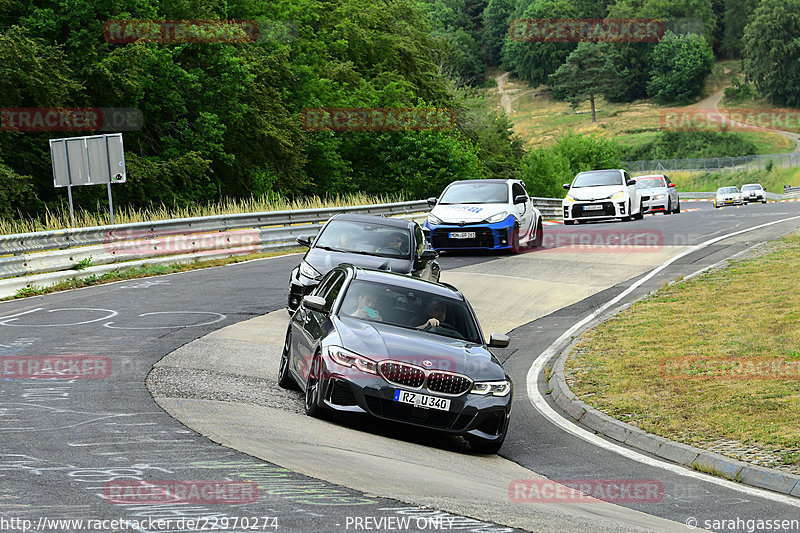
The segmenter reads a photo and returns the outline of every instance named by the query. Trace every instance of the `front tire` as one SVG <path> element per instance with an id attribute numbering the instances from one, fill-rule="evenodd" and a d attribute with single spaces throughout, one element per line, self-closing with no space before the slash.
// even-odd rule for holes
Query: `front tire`
<path id="1" fill-rule="evenodd" d="M 680 201 L 678 200 L 676 204 L 676 207 L 674 211 L 674 214 L 679 214 L 681 211 L 680 205 Z"/>
<path id="2" fill-rule="evenodd" d="M 287 332 L 283 350 L 280 361 L 278 376 L 278 384 L 281 388 L 289 390 L 297 390 L 298 388 L 297 384 L 292 377 L 289 368 L 289 362 L 291 342 L 291 325 Z"/>
<path id="3" fill-rule="evenodd" d="M 323 419 L 329 418 L 329 412 L 318 404 L 321 394 L 322 380 L 323 376 L 322 367 L 322 360 L 320 354 L 316 354 L 313 360 L 307 380 L 305 393 L 304 410 L 307 416 Z"/>
<path id="4" fill-rule="evenodd" d="M 669 214 L 673 213 L 671 202 L 671 199 L 668 199 L 668 203 L 666 208 L 664 212 L 665 215 L 669 215 Z"/>
<path id="5" fill-rule="evenodd" d="M 512 229 L 511 248 L 511 252 L 515 254 L 519 253 L 521 248 L 520 246 L 519 231 L 519 227 L 517 223 L 515 223 Z"/>
<path id="6" fill-rule="evenodd" d="M 572 225 L 576 223 L 576 221 L 574 220 L 564 220 L 564 225 Z"/>
<path id="7" fill-rule="evenodd" d="M 636 216 L 631 215 L 637 220 L 642 220 L 644 217 L 643 206 L 643 202 L 640 201 L 639 210 Z"/>
<path id="8" fill-rule="evenodd" d="M 631 204 L 630 200 L 629 200 L 627 208 L 627 216 L 623 216 L 622 219 L 623 222 L 627 222 L 632 220 L 631 209 Z"/>

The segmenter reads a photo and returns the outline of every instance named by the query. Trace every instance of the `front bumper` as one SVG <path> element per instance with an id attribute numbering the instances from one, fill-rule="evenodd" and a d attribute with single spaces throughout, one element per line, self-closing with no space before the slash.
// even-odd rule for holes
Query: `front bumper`
<path id="1" fill-rule="evenodd" d="M 562 204 L 563 217 L 565 221 L 572 220 L 598 220 L 614 218 L 621 218 L 629 216 L 627 207 L 628 199 L 620 200 L 607 200 L 594 202 L 580 201 L 569 202 L 563 201 Z"/>
<path id="2" fill-rule="evenodd" d="M 745 196 L 744 199 L 745 202 L 763 202 L 766 198 L 762 195 L 755 195 L 753 196 Z"/>
<path id="3" fill-rule="evenodd" d="M 657 200 L 650 198 L 642 197 L 642 213 L 649 213 L 666 212 L 668 207 L 669 199 L 665 198 Z"/>
<path id="4" fill-rule="evenodd" d="M 484 223 L 467 224 L 463 225 L 443 223 L 438 225 L 432 225 L 426 220 L 422 225 L 430 231 L 430 243 L 432 248 L 438 251 L 447 250 L 510 250 L 513 240 L 513 231 L 516 220 L 514 216 L 510 215 L 501 222 L 492 224 Z M 471 234 L 475 236 L 464 238 L 454 238 L 453 234 Z"/>
<path id="5" fill-rule="evenodd" d="M 389 383 L 379 376 L 358 372 L 356 376 L 352 368 L 346 369 L 334 363 L 324 379 L 321 400 L 325 407 L 333 411 L 365 414 L 380 419 L 462 436 L 470 435 L 490 441 L 504 439 L 510 415 L 513 390 L 505 396 L 486 396 L 468 393 L 457 396 L 441 395 L 423 388 L 412 392 L 451 399 L 450 409 L 446 411 L 429 408 L 422 408 L 394 401 L 395 390 L 411 390 Z"/>

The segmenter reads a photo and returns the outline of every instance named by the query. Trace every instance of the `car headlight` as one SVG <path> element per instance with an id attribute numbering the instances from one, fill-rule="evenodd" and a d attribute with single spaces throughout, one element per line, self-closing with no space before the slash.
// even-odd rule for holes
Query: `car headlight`
<path id="1" fill-rule="evenodd" d="M 566 201 L 571 202 L 575 202 L 576 200 L 572 195 L 568 194 L 567 194 L 565 198 Z"/>
<path id="2" fill-rule="evenodd" d="M 300 273 L 304 276 L 317 281 L 322 279 L 322 275 L 315 269 L 311 265 L 304 261 L 301 261 L 300 266 Z"/>
<path id="3" fill-rule="evenodd" d="M 432 225 L 438 225 L 442 223 L 441 219 L 431 214 L 429 214 L 427 218 L 428 223 Z"/>
<path id="4" fill-rule="evenodd" d="M 338 346 L 329 346 L 327 350 L 328 354 L 334 362 L 343 366 L 356 368 L 360 371 L 377 375 L 377 363 L 370 359 L 350 351 Z"/>
<path id="5" fill-rule="evenodd" d="M 618 199 L 622 199 L 624 196 L 624 191 L 620 191 L 616 193 L 615 193 L 609 197 L 609 198 L 613 200 Z"/>
<path id="6" fill-rule="evenodd" d="M 495 223 L 503 221 L 508 215 L 506 212 L 501 212 L 484 219 L 488 223 Z"/>
<path id="7" fill-rule="evenodd" d="M 657 194 L 652 197 L 653 200 L 662 200 L 666 198 L 666 194 Z"/>
<path id="8" fill-rule="evenodd" d="M 470 392 L 470 393 L 482 395 L 505 396 L 511 391 L 511 383 L 507 380 L 502 381 L 486 382 L 475 382 Z"/>

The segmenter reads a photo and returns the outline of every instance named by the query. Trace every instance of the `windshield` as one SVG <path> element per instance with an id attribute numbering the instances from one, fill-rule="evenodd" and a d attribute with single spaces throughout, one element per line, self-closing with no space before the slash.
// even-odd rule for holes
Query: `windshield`
<path id="1" fill-rule="evenodd" d="M 349 286 L 339 311 L 340 315 L 389 324 L 409 329 L 414 329 L 436 335 L 463 340 L 477 344 L 483 344 L 476 322 L 465 302 L 423 291 L 409 289 L 389 284 L 354 280 Z"/>
<path id="2" fill-rule="evenodd" d="M 742 191 L 757 190 L 759 190 L 763 188 L 759 185 L 744 185 L 742 189 Z"/>
<path id="3" fill-rule="evenodd" d="M 347 221 L 339 221 L 335 220 L 330 222 L 316 240 L 314 246 L 318 248 L 341 252 L 357 253 L 384 257 L 411 258 L 410 232 L 402 228 L 371 222 L 367 224 Z"/>
<path id="4" fill-rule="evenodd" d="M 735 187 L 722 187 L 724 188 L 720 188 L 717 192 L 719 194 L 726 194 L 737 193 L 740 191 Z"/>
<path id="5" fill-rule="evenodd" d="M 623 185 L 622 174 L 618 171 L 594 171 L 590 172 L 585 172 L 577 175 L 572 185 L 573 188 L 592 187 L 598 186 Z"/>
<path id="6" fill-rule="evenodd" d="M 456 183 L 451 185 L 443 194 L 440 200 L 439 204 L 476 204 L 499 203 L 508 203 L 508 187 L 506 183 L 493 183 L 480 182 L 476 183 Z"/>
<path id="7" fill-rule="evenodd" d="M 661 188 L 666 187 L 664 180 L 661 178 L 645 178 L 641 179 L 636 179 L 636 188 L 640 189 Z"/>

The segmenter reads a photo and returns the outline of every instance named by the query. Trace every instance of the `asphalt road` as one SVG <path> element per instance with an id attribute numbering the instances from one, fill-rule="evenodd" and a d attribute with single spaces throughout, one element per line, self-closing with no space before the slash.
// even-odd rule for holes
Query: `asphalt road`
<path id="1" fill-rule="evenodd" d="M 95 530 L 159 530 L 149 519 L 170 518 L 172 531 L 193 529 L 176 521 L 183 517 L 217 517 L 205 527 L 229 531 L 278 528 L 290 531 L 329 531 L 386 529 L 411 516 L 410 530 L 430 530 L 436 524 L 470 531 L 504 531 L 504 527 L 427 510 L 303 476 L 218 445 L 186 428 L 161 410 L 143 384 L 153 364 L 185 344 L 224 327 L 283 308 L 288 275 L 300 256 L 290 256 L 211 269 L 113 284 L 0 304 L 0 354 L 7 357 L 66 356 L 97 356 L 110 363 L 111 371 L 97 379 L 48 380 L 11 378 L 3 380 L 0 389 L 0 427 L 3 437 L 0 447 L 0 529 L 11 531 L 27 524 L 2 520 L 31 520 L 31 527 L 44 526 L 43 519 L 128 519 L 130 523 Z M 532 361 L 562 332 L 643 273 L 649 262 L 640 260 L 638 271 L 625 266 L 643 253 L 623 254 L 627 261 L 609 261 L 609 271 L 624 279 L 614 286 L 537 317 L 509 315 L 496 322 L 500 325 L 520 322 L 512 332 L 512 348 L 501 354 L 518 388 L 509 438 L 500 453 L 503 457 L 552 479 L 654 479 L 663 482 L 665 495 L 661 501 L 635 507 L 643 512 L 681 522 L 687 519 L 768 519 L 800 517 L 797 505 L 668 472 L 601 449 L 569 435 L 542 419 L 521 389 Z M 642 221 L 580 225 L 555 231 L 638 232 L 661 237 L 661 248 L 683 249 L 722 234 L 800 215 L 799 204 L 781 203 L 715 210 L 706 202 L 683 205 L 698 210 L 675 216 L 649 216 Z M 109 488 L 140 480 L 226 480 L 257 479 L 261 488 L 258 502 L 234 505 L 205 501 L 190 506 L 150 502 L 108 503 Z M 685 275 L 800 226 L 796 219 L 715 244 L 678 262 L 641 288 L 646 291 L 658 287 L 665 280 Z M 577 249 L 561 257 L 556 249 L 519 256 L 445 256 L 440 259 L 444 271 L 476 278 L 480 268 L 519 284 L 512 262 L 529 260 L 540 254 L 563 272 L 555 282 L 568 284 Z M 250 517 L 247 529 L 241 520 L 235 528 L 222 517 Z M 40 527 L 39 531 L 77 531 L 74 523 L 67 527 Z M 537 273 L 526 270 L 526 279 L 536 284 Z M 491 299 L 503 302 L 502 292 Z M 359 439 L 355 427 L 350 438 Z"/>

